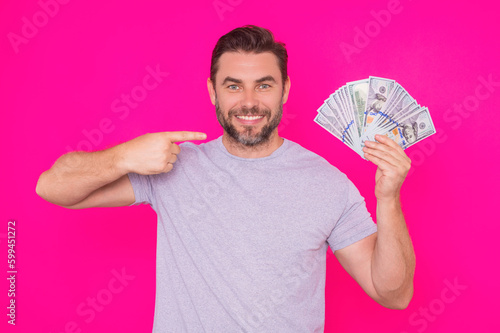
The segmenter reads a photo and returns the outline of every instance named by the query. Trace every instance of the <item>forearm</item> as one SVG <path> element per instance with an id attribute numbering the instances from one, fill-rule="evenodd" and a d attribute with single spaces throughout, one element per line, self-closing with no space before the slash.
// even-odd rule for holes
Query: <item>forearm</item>
<path id="1" fill-rule="evenodd" d="M 121 162 L 121 147 L 119 145 L 102 151 L 90 152 L 71 152 L 64 155 L 59 158 L 50 169 L 40 175 L 36 188 L 36 193 L 46 200 L 52 203 L 63 206 L 69 206 L 77 203 L 83 200 L 93 192 L 101 187 L 110 183 L 127 173 Z"/>
<path id="2" fill-rule="evenodd" d="M 377 201 L 377 239 L 373 254 L 371 267 L 373 284 L 378 294 L 389 307 L 404 308 L 410 300 L 413 294 L 413 279 L 415 267 L 415 257 L 412 244 L 404 218 L 399 199 L 398 197 L 393 200 Z"/>

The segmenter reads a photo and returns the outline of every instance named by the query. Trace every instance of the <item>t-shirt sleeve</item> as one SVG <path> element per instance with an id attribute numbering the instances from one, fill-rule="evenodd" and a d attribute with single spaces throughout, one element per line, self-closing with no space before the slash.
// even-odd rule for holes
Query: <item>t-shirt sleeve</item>
<path id="1" fill-rule="evenodd" d="M 366 207 L 366 203 L 359 191 L 351 181 L 346 176 L 346 182 L 345 199 L 343 211 L 327 240 L 333 252 L 352 244 L 372 234 L 377 231 L 377 227 Z"/>
<path id="2" fill-rule="evenodd" d="M 148 204 L 152 205 L 153 189 L 151 176 L 147 175 L 143 175 L 135 173 L 128 173 L 129 179 L 132 185 L 135 197 L 135 202 L 130 205 L 130 206 L 142 204 Z"/>

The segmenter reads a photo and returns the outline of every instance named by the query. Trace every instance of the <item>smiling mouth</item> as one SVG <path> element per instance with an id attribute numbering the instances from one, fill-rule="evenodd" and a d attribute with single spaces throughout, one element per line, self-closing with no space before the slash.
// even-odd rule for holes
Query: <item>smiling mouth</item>
<path id="1" fill-rule="evenodd" d="M 237 116 L 239 115 L 235 116 L 239 119 L 246 120 L 255 120 L 260 119 L 264 117 L 263 115 L 259 116 Z"/>

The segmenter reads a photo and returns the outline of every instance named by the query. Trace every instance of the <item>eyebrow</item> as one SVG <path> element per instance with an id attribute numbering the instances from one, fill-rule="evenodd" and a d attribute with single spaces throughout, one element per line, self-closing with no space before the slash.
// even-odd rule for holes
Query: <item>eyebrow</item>
<path id="1" fill-rule="evenodd" d="M 255 79 L 255 83 L 260 83 L 266 81 L 270 81 L 276 83 L 277 83 L 275 79 L 270 75 L 268 75 L 256 80 Z M 242 80 L 230 77 L 231 76 L 228 76 L 223 80 L 222 85 L 225 85 L 227 82 L 242 83 Z"/>

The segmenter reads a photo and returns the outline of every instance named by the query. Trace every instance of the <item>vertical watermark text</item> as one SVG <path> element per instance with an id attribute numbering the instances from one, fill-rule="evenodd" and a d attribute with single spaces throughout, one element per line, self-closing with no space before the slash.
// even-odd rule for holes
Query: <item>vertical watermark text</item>
<path id="1" fill-rule="evenodd" d="M 8 291 L 8 302 L 7 311 L 8 323 L 12 325 L 16 325 L 16 282 L 17 276 L 16 249 L 16 221 L 8 221 L 7 226 L 7 257 L 8 267 L 7 271 Z"/>

